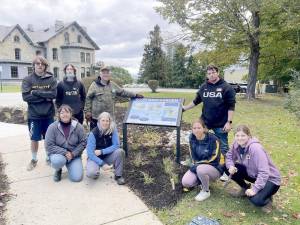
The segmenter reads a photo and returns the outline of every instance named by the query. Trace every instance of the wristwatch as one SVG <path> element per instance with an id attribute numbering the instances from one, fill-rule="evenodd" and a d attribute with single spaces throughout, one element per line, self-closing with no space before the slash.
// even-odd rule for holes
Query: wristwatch
<path id="1" fill-rule="evenodd" d="M 226 122 L 228 122 L 228 123 L 232 124 L 232 121 L 230 120 Z"/>

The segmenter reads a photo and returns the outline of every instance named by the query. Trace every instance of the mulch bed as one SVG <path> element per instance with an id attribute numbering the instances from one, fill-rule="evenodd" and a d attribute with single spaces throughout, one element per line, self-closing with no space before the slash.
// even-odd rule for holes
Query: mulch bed
<path id="1" fill-rule="evenodd" d="M 3 225 L 5 224 L 5 220 L 4 216 L 5 206 L 8 200 L 9 200 L 8 189 L 9 187 L 7 177 L 4 173 L 5 165 L 2 160 L 1 153 L 0 155 L 0 217 L 1 225 L 3 224 Z"/>
<path id="2" fill-rule="evenodd" d="M 168 208 L 174 206 L 183 196 L 181 181 L 182 177 L 188 168 L 175 162 L 175 150 L 176 146 L 168 146 L 169 141 L 165 134 L 168 132 L 172 132 L 175 128 L 147 126 L 128 125 L 128 145 L 129 153 L 125 163 L 124 174 L 127 184 L 133 192 L 143 200 L 147 206 L 157 209 Z M 169 175 L 165 171 L 163 160 L 167 158 L 171 159 L 174 168 L 173 172 L 177 177 L 177 182 L 175 185 L 175 190 L 173 190 Z M 127 108 L 116 107 L 116 118 L 119 130 L 122 131 L 122 122 Z M 145 133 L 150 134 L 154 134 L 154 138 L 158 136 L 160 137 L 159 143 L 151 144 L 151 139 L 149 144 L 142 137 Z M 189 154 L 188 145 L 181 145 L 181 159 L 185 159 L 188 154 Z M 183 122 L 181 130 L 190 130 L 190 125 Z M 149 175 L 152 180 L 151 184 L 146 182 L 145 174 Z M 137 156 L 141 156 L 140 165 L 137 167 L 136 158 Z"/>

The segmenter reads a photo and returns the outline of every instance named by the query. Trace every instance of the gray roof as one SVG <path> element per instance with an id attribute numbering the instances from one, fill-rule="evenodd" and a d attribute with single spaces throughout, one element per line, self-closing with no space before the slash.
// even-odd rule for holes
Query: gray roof
<path id="1" fill-rule="evenodd" d="M 10 32 L 14 27 L 15 26 L 6 26 L 0 25 L 0 41 L 2 41 Z"/>
<path id="2" fill-rule="evenodd" d="M 20 31 L 24 36 L 30 43 L 35 45 L 38 46 L 38 44 L 43 43 L 48 41 L 52 38 L 59 34 L 72 25 L 76 26 L 82 34 L 93 46 L 96 50 L 100 49 L 97 44 L 93 41 L 83 28 L 75 21 L 73 22 L 64 24 L 64 25 L 60 30 L 56 31 L 55 30 L 55 26 L 53 26 L 43 30 L 31 31 L 27 30 L 23 30 L 18 24 L 15 26 L 4 26 L 0 25 L 0 41 L 3 41 L 7 36 L 14 28 L 18 28 Z"/>

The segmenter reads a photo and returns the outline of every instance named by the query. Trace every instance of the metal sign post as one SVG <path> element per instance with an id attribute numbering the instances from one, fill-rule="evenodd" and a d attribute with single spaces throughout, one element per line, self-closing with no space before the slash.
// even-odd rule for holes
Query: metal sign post
<path id="1" fill-rule="evenodd" d="M 0 66 L 0 80 L 1 92 L 3 91 L 2 82 L 2 66 Z"/>

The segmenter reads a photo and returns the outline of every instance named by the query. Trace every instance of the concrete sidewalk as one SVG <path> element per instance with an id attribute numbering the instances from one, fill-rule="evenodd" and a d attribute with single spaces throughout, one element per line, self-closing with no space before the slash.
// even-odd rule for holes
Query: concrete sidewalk
<path id="1" fill-rule="evenodd" d="M 69 181 L 65 172 L 61 182 L 55 183 L 52 179 L 53 169 L 46 165 L 45 158 L 45 152 L 43 143 L 40 145 L 38 157 L 39 161 L 36 169 L 30 172 L 26 171 L 26 167 L 30 159 L 30 145 L 27 127 L 23 125 L 18 125 L 3 123 L 0 122 L 0 149 L 4 162 L 7 163 L 5 171 L 10 181 L 10 192 L 13 196 L 7 206 L 6 216 L 8 225 L 99 225 L 103 224 L 114 225 L 160 225 L 162 224 L 158 219 L 137 196 L 126 187 L 117 185 L 113 178 L 113 172 L 102 172 L 98 180 L 87 179 L 86 175 L 81 183 L 73 183 Z M 83 161 L 85 167 L 86 156 L 84 153 Z"/>

